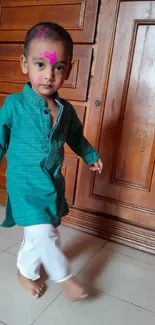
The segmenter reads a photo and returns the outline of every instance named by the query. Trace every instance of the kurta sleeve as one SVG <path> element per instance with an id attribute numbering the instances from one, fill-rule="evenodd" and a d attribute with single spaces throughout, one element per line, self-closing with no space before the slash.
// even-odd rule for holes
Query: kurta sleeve
<path id="1" fill-rule="evenodd" d="M 8 106 L 9 104 L 7 100 L 5 100 L 4 104 L 0 110 L 0 162 L 1 162 L 5 154 L 9 143 L 10 133 L 10 120 L 8 112 Z"/>
<path id="2" fill-rule="evenodd" d="M 69 130 L 66 141 L 70 148 L 79 156 L 84 160 L 86 164 L 91 165 L 98 161 L 99 157 L 98 153 L 96 151 L 90 144 L 84 136 L 83 133 L 83 127 L 74 109 L 71 104 L 70 117 L 70 123 Z"/>

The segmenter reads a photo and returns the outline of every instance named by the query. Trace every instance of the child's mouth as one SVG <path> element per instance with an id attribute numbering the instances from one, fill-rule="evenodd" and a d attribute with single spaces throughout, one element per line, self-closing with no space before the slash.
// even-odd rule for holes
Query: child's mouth
<path id="1" fill-rule="evenodd" d="M 53 86 L 52 85 L 42 84 L 43 87 L 47 89 L 49 89 Z"/>

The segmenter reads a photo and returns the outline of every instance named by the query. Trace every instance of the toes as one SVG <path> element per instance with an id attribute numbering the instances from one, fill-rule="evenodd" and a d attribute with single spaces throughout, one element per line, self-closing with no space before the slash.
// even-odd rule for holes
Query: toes
<path id="1" fill-rule="evenodd" d="M 37 293 L 41 295 L 44 293 L 46 288 L 44 284 L 41 284 L 36 290 Z"/>
<path id="2" fill-rule="evenodd" d="M 43 291 L 39 288 L 37 288 L 36 291 L 37 294 L 42 295 Z"/>
<path id="3" fill-rule="evenodd" d="M 85 293 L 81 295 L 80 298 L 80 299 L 84 299 L 88 297 L 88 293 Z"/>
<path id="4" fill-rule="evenodd" d="M 34 292 L 32 296 L 32 298 L 36 299 L 40 298 L 40 294 L 35 291 Z"/>
<path id="5" fill-rule="evenodd" d="M 44 292 L 46 288 L 45 284 L 41 284 L 40 288 L 39 288 L 41 292 Z"/>
<path id="6" fill-rule="evenodd" d="M 36 299 L 40 298 L 44 293 L 44 290 L 43 290 L 40 288 L 39 288 L 35 290 L 33 295 L 31 296 L 35 299 Z"/>

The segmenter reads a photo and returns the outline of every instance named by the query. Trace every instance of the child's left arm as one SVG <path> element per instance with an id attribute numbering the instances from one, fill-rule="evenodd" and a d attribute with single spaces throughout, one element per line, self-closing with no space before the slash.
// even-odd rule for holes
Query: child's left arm
<path id="1" fill-rule="evenodd" d="M 7 148 L 9 141 L 10 136 L 9 121 L 8 106 L 9 108 L 8 100 L 6 99 L 1 109 L 0 110 L 0 164 L 7 150 Z"/>
<path id="2" fill-rule="evenodd" d="M 91 166 L 90 170 L 94 171 L 98 171 L 100 173 L 102 172 L 103 166 L 102 160 L 100 159 L 99 155 L 96 151 L 90 144 L 83 134 L 83 128 L 81 123 L 73 107 L 71 105 L 71 121 L 67 138 L 66 142 L 74 152 L 82 158 L 85 162 L 87 164 Z"/>

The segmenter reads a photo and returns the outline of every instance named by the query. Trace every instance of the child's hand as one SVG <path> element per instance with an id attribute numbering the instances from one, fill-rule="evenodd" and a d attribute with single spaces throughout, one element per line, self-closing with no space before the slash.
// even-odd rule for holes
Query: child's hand
<path id="1" fill-rule="evenodd" d="M 90 169 L 92 171 L 99 171 L 97 172 L 101 173 L 103 168 L 103 164 L 101 159 L 100 159 L 93 165 L 92 166 Z"/>

